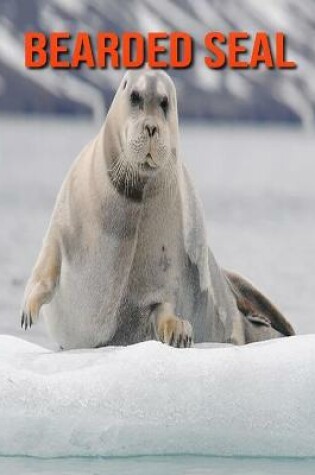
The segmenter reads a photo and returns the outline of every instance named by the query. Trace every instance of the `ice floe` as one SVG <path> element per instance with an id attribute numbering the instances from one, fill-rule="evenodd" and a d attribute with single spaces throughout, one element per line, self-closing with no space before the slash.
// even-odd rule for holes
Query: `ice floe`
<path id="1" fill-rule="evenodd" d="M 67 456 L 114 456 L 156 454 L 197 454 L 249 456 L 315 456 L 315 335 L 291 337 L 239 347 L 208 347 L 185 349 L 175 349 L 157 342 L 146 342 L 131 346 L 62 352 L 53 352 L 14 337 L 1 335 L 0 343 L 0 455 Z"/>

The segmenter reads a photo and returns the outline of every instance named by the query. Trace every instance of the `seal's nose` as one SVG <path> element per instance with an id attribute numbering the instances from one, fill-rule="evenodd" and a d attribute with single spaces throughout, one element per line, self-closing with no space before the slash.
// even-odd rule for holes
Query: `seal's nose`
<path id="1" fill-rule="evenodd" d="M 151 122 L 146 122 L 144 127 L 146 132 L 148 133 L 149 137 L 153 138 L 152 137 L 157 133 L 157 126 Z"/>

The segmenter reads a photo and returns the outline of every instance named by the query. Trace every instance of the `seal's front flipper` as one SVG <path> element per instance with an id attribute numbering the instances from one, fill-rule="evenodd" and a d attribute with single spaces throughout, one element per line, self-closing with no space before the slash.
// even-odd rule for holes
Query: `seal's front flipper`
<path id="1" fill-rule="evenodd" d="M 236 300 L 237 305 L 241 313 L 256 327 L 260 326 L 267 327 L 271 327 L 284 336 L 290 336 L 295 335 L 295 331 L 291 325 L 276 307 L 258 290 L 248 281 L 244 278 L 236 273 L 230 272 L 223 270 L 224 274 L 227 279 L 229 285 Z"/>
<path id="2" fill-rule="evenodd" d="M 181 348 L 191 347 L 193 340 L 193 332 L 191 324 L 186 320 L 181 319 L 174 314 L 172 306 L 167 303 L 163 304 L 159 304 L 154 310 L 152 316 L 152 320 L 154 327 L 154 332 L 158 340 L 171 346 Z"/>
<path id="3" fill-rule="evenodd" d="M 21 311 L 21 327 L 26 330 L 29 326 L 31 328 L 32 324 L 38 319 L 40 308 L 51 300 L 55 292 L 55 289 L 60 276 L 61 262 L 59 248 L 58 244 L 48 238 L 48 242 L 44 243 L 35 266 L 26 287 L 24 295 L 24 299 Z"/>

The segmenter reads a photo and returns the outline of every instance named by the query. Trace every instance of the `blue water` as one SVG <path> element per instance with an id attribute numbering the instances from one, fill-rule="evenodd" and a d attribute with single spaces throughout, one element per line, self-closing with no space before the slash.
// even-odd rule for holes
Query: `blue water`
<path id="1" fill-rule="evenodd" d="M 315 459 L 276 459 L 254 458 L 230 458 L 187 456 L 155 457 L 110 458 L 106 459 L 95 458 L 41 459 L 17 457 L 0 458 L 0 473 L 4 475 L 35 475 L 39 474 L 52 475 L 137 475 L 236 475 L 315 475 Z"/>

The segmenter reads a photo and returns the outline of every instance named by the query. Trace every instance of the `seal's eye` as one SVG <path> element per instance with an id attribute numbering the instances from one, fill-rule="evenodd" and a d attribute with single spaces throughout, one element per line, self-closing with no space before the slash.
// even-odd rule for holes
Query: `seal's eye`
<path id="1" fill-rule="evenodd" d="M 166 114 L 169 106 L 168 98 L 165 96 L 164 96 L 160 104 L 161 107 L 164 113 Z"/>
<path id="2" fill-rule="evenodd" d="M 138 91 L 132 91 L 130 96 L 131 104 L 135 106 L 138 105 L 140 105 L 141 101 L 141 97 Z"/>

